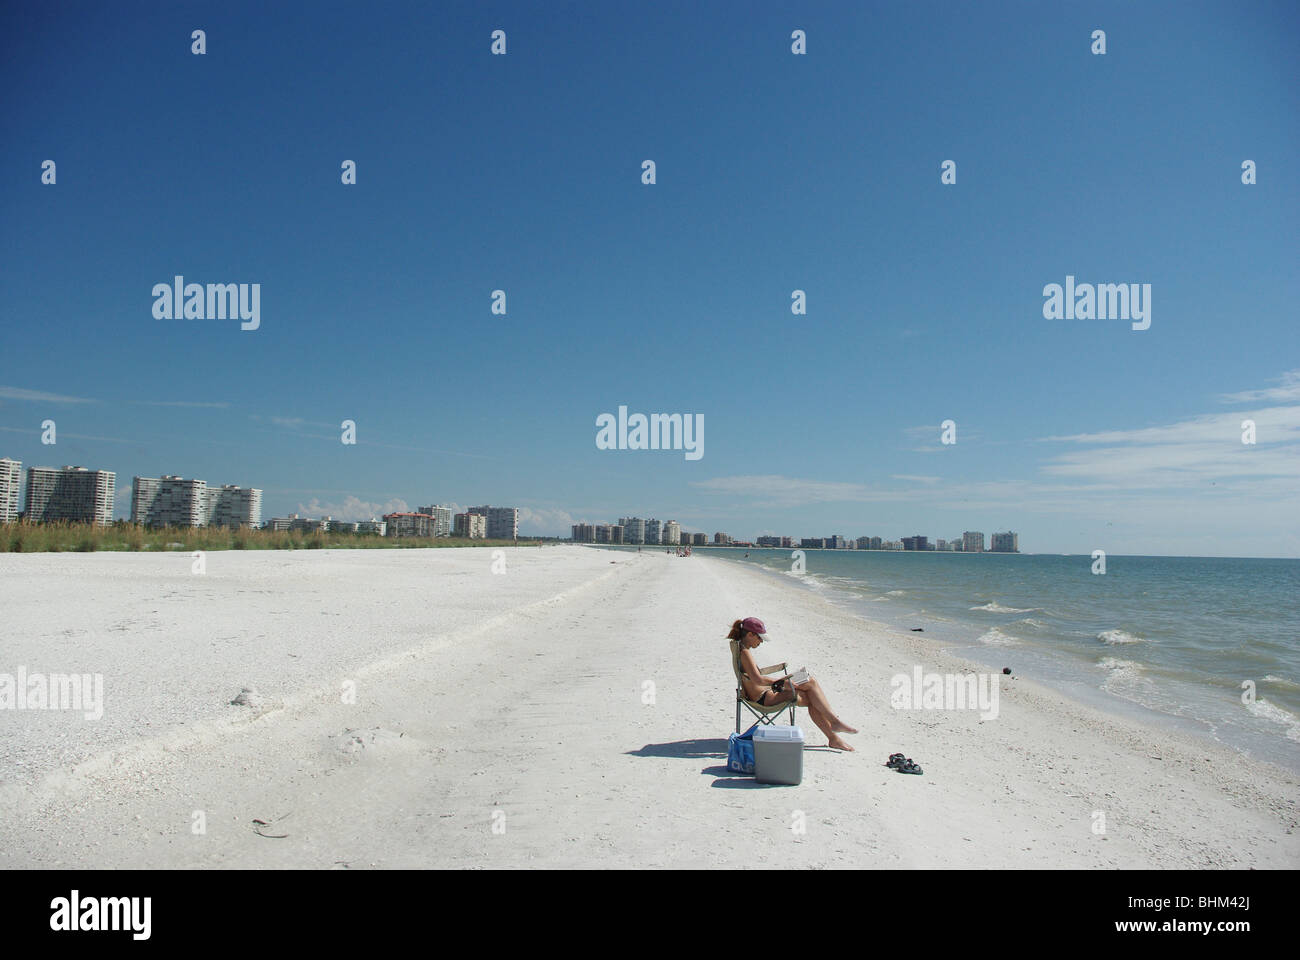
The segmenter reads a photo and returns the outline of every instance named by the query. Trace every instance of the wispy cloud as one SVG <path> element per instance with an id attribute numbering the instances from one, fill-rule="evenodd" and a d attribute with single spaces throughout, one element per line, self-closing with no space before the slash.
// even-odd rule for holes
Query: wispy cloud
<path id="1" fill-rule="evenodd" d="M 74 433 L 58 432 L 57 437 L 61 439 L 96 441 L 118 443 L 136 443 L 139 442 L 131 439 L 78 434 Z M 0 431 L 32 435 L 40 435 L 43 431 L 31 429 L 0 426 Z"/>
<path id="2" fill-rule="evenodd" d="M 1226 403 L 1245 403 L 1283 401 L 1300 401 L 1300 369 L 1287 371 L 1278 379 L 1279 386 L 1222 395 L 1219 399 Z"/>
<path id="3" fill-rule="evenodd" d="M 340 442 L 342 420 L 338 424 L 307 420 L 301 417 L 267 416 L 252 414 L 249 419 L 261 423 L 269 423 L 292 431 L 297 437 L 335 442 Z M 437 448 L 430 448 L 412 445 L 387 443 L 365 439 L 363 434 L 356 439 L 356 445 L 360 447 L 373 447 L 410 452 L 488 460 L 495 460 L 500 458 L 487 455 Z M 306 432 L 302 428 L 322 429 L 339 432 L 324 435 Z M 357 431 L 361 434 L 361 424 Z"/>
<path id="4" fill-rule="evenodd" d="M 519 527 L 521 535 L 528 534 L 550 536 L 567 536 L 571 531 L 571 527 L 576 521 L 568 511 L 556 508 L 551 509 L 543 508 L 535 509 L 527 507 L 519 507 Z"/>
<path id="5" fill-rule="evenodd" d="M 771 475 L 719 477 L 694 483 L 695 488 L 746 501 L 749 507 L 787 507 L 829 502 L 870 503 L 916 501 L 967 508 L 1087 513 L 1124 507 L 1137 517 L 1205 510 L 1210 502 L 1220 511 L 1228 500 L 1285 517 L 1300 500 L 1300 408 L 1300 404 L 1198 415 L 1171 423 L 1040 438 L 1043 443 L 1067 445 L 1071 448 L 1045 457 L 1037 464 L 1038 479 L 978 481 L 923 475 L 894 474 L 888 479 L 897 483 L 868 484 Z M 1242 398 L 1280 397 L 1296 388 L 1297 373 L 1285 374 L 1280 387 L 1229 395 L 1233 403 Z M 1255 443 L 1242 443 L 1243 420 L 1255 422 Z M 938 428 L 912 427 L 904 431 L 915 436 Z"/>
<path id="6" fill-rule="evenodd" d="M 5 399 L 34 402 L 65 404 L 97 403 L 95 399 L 70 396 L 8 386 L 0 386 L 0 399 Z"/>
<path id="7" fill-rule="evenodd" d="M 1044 442 L 1066 443 L 1090 448 L 1070 451 L 1054 457 L 1040 468 L 1045 475 L 1088 480 L 1124 489 L 1161 489 L 1286 478 L 1299 490 L 1294 478 L 1300 477 L 1300 405 L 1272 407 L 1244 412 L 1208 414 L 1165 425 L 1042 438 Z M 1254 420 L 1256 443 L 1242 443 L 1242 421 Z M 1252 490 L 1256 496 L 1264 489 L 1255 485 Z"/>
<path id="8" fill-rule="evenodd" d="M 354 521 L 381 517 L 386 514 L 394 512 L 410 512 L 411 508 L 406 501 L 400 498 L 393 498 L 384 502 L 366 501 L 355 496 L 349 495 L 341 501 L 325 502 L 313 497 L 307 504 L 299 502 L 297 511 L 301 517 L 320 518 L 329 516 L 335 519 Z"/>
<path id="9" fill-rule="evenodd" d="M 912 445 L 904 448 L 907 452 L 933 453 L 949 450 L 951 445 L 942 444 L 943 427 L 940 422 L 933 425 L 923 425 L 903 428 L 902 433 Z M 982 434 L 978 431 L 964 426 L 957 422 L 957 439 L 963 442 L 982 441 Z"/>
<path id="10" fill-rule="evenodd" d="M 311 427 L 319 429 L 340 430 L 339 424 L 307 420 L 302 417 L 293 417 L 273 415 L 265 416 L 258 414 L 250 414 L 249 419 L 258 423 L 265 423 L 293 430 L 297 430 L 303 427 Z"/>
<path id="11" fill-rule="evenodd" d="M 459 457 L 488 460 L 494 460 L 499 458 L 486 455 L 436 448 L 427 448 L 407 445 L 391 444 L 362 440 L 358 440 L 358 446 L 372 446 L 380 448 Z"/>
<path id="12" fill-rule="evenodd" d="M 225 409 L 231 406 L 229 402 L 222 401 L 218 402 L 194 401 L 132 401 L 141 405 L 145 405 L 167 407 L 181 407 L 202 408 Z"/>
<path id="13" fill-rule="evenodd" d="M 778 475 L 739 475 L 692 482 L 691 486 L 709 492 L 753 499 L 760 506 L 792 506 L 810 503 L 850 502 L 867 502 L 886 498 L 882 492 L 862 484 L 789 477 Z"/>

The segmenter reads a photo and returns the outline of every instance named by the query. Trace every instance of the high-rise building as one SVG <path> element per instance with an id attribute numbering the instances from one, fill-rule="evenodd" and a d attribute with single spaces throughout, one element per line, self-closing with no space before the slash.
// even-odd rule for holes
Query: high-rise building
<path id="1" fill-rule="evenodd" d="M 1018 547 L 1018 534 L 1014 532 L 992 533 L 991 536 L 990 552 L 998 552 L 1015 553 L 1019 552 Z"/>
<path id="2" fill-rule="evenodd" d="M 984 534 L 980 532 L 965 531 L 962 536 L 963 552 L 984 552 Z"/>
<path id="3" fill-rule="evenodd" d="M 481 515 L 485 518 L 487 539 L 514 540 L 518 538 L 518 508 L 510 507 L 501 507 L 482 506 L 469 508 L 468 513 Z"/>
<path id="4" fill-rule="evenodd" d="M 646 521 L 640 518 L 633 517 L 629 518 L 620 518 L 619 524 L 623 529 L 623 542 L 630 544 L 642 544 L 646 542 Z"/>
<path id="5" fill-rule="evenodd" d="M 721 532 L 715 532 L 713 539 L 714 545 L 728 545 L 732 542 L 732 538 L 728 534 Z"/>
<path id="6" fill-rule="evenodd" d="M 646 521 L 646 544 L 657 545 L 661 543 L 661 523 L 656 519 L 652 518 Z"/>
<path id="7" fill-rule="evenodd" d="M 156 478 L 134 477 L 132 487 L 131 522 L 148 526 L 198 527 L 208 525 L 234 527 L 261 525 L 261 489 L 228 485 L 208 487 L 205 481 L 169 475 Z"/>
<path id="8" fill-rule="evenodd" d="M 615 524 L 609 526 L 609 542 L 612 544 L 623 544 L 625 541 L 625 531 L 622 525 Z"/>
<path id="9" fill-rule="evenodd" d="M 661 533 L 661 542 L 665 545 L 680 545 L 681 541 L 681 529 L 679 523 L 672 520 L 664 522 Z"/>
<path id="10" fill-rule="evenodd" d="M 256 527 L 261 525 L 262 493 L 261 488 L 246 488 L 235 485 L 223 485 L 219 487 L 210 487 L 206 489 L 205 521 L 209 526 L 230 527 Z"/>
<path id="11" fill-rule="evenodd" d="M 581 523 L 572 525 L 572 541 L 582 543 L 592 543 L 596 542 L 596 529 L 594 525 Z"/>
<path id="12" fill-rule="evenodd" d="M 385 536 L 397 538 L 402 537 L 417 537 L 424 538 L 433 537 L 437 528 L 437 520 L 434 515 L 422 512 L 395 512 L 383 516 L 383 521 L 385 525 Z"/>
<path id="13" fill-rule="evenodd" d="M 473 539 L 486 539 L 486 517 L 481 514 L 472 512 L 455 514 L 455 536 Z"/>
<path id="14" fill-rule="evenodd" d="M 115 471 L 91 470 L 78 466 L 65 466 L 60 469 L 45 467 L 32 467 L 28 469 L 25 512 L 26 520 L 41 522 L 65 521 L 111 525 L 115 495 Z"/>
<path id="15" fill-rule="evenodd" d="M 132 523 L 155 527 L 169 526 L 178 527 L 201 527 L 205 523 L 207 502 L 205 481 L 172 475 L 165 475 L 159 478 L 133 477 L 131 519 Z"/>
<path id="16" fill-rule="evenodd" d="M 902 541 L 904 550 L 911 551 L 924 551 L 929 549 L 928 544 L 928 537 L 920 535 L 915 535 L 911 537 L 905 537 Z"/>
<path id="17" fill-rule="evenodd" d="M 701 532 L 691 534 L 691 546 L 707 546 L 708 541 L 707 534 Z"/>
<path id="18" fill-rule="evenodd" d="M 434 518 L 433 531 L 432 536 L 450 536 L 453 528 L 453 511 L 451 507 L 440 505 L 418 507 L 417 512 Z"/>
<path id="19" fill-rule="evenodd" d="M 19 511 L 19 491 L 21 480 L 21 461 L 5 458 L 0 458 L 0 523 L 14 522 L 17 518 Z"/>
<path id="20" fill-rule="evenodd" d="M 774 548 L 780 547 L 782 538 L 778 536 L 765 535 L 757 537 L 756 542 L 759 547 Z"/>

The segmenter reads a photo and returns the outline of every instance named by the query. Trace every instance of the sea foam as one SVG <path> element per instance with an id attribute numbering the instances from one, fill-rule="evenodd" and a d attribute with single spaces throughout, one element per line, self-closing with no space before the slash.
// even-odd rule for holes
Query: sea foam
<path id="1" fill-rule="evenodd" d="M 1258 699 L 1246 705 L 1249 712 L 1258 717 L 1281 725 L 1286 728 L 1285 735 L 1289 740 L 1300 742 L 1300 717 L 1263 699 Z"/>
<path id="2" fill-rule="evenodd" d="M 970 610 L 977 610 L 996 613 L 1023 613 L 1034 612 L 1040 608 L 1017 608 L 1000 605 L 995 600 L 982 605 L 969 607 Z"/>
<path id="3" fill-rule="evenodd" d="M 1111 645 L 1116 645 L 1146 642 L 1146 638 L 1139 637 L 1120 629 L 1113 629 L 1103 631 L 1097 635 L 1097 639 L 1102 642 Z"/>

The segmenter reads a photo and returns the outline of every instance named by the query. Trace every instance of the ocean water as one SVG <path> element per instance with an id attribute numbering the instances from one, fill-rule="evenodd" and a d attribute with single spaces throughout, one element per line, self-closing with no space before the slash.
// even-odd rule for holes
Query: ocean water
<path id="1" fill-rule="evenodd" d="M 1250 755 L 1300 771 L 1300 560 L 1107 556 L 1105 575 L 1093 574 L 1090 556 L 804 550 L 805 572 L 793 573 L 790 550 L 695 548 L 700 553 L 761 567 L 868 617 L 905 629 L 918 628 L 940 648 L 998 670 L 1005 666 L 1095 706 L 1196 732 Z M 1253 701 L 1243 703 L 1245 681 L 1254 683 Z M 767 620 L 769 631 L 779 635 L 782 625 Z M 760 609 L 742 613 L 763 617 Z"/>

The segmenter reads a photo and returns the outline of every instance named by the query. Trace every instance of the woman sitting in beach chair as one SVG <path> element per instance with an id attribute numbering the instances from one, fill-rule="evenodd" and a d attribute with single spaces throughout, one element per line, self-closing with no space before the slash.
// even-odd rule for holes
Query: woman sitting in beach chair
<path id="1" fill-rule="evenodd" d="M 753 653 L 756 648 L 767 639 L 765 627 L 761 620 L 751 617 L 734 622 L 727 639 L 739 641 L 740 669 L 746 697 L 762 705 L 783 703 L 797 698 L 797 704 L 807 709 L 814 722 L 828 738 L 828 745 L 835 749 L 849 751 L 855 750 L 837 734 L 843 733 L 856 734 L 857 730 L 842 722 L 831 708 L 825 694 L 817 680 L 812 677 L 796 686 L 790 674 L 782 677 L 769 677 L 762 674 Z"/>

